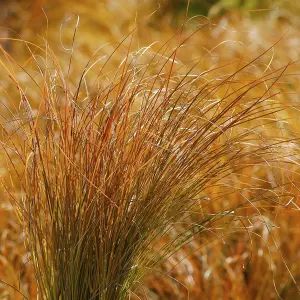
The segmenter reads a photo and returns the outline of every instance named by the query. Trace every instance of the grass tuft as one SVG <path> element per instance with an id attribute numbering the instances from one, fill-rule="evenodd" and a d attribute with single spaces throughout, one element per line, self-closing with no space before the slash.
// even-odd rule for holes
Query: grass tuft
<path id="1" fill-rule="evenodd" d="M 245 206 L 264 220 L 257 205 L 262 201 L 277 206 L 290 204 L 296 196 L 284 187 L 292 182 L 287 175 L 287 165 L 296 150 L 290 146 L 295 137 L 288 137 L 282 125 L 284 112 L 292 108 L 291 104 L 281 102 L 279 80 L 283 80 L 289 65 L 258 75 L 251 73 L 253 65 L 271 49 L 249 62 L 238 59 L 200 73 L 198 64 L 201 59 L 185 60 L 180 54 L 181 48 L 186 47 L 199 30 L 186 36 L 182 29 L 178 34 L 164 44 L 135 49 L 134 31 L 107 55 L 101 55 L 102 48 L 96 52 L 78 76 L 72 68 L 72 60 L 77 59 L 73 41 L 68 60 L 60 62 L 47 43 L 42 47 L 20 40 L 16 41 L 26 46 L 30 54 L 26 65 L 21 65 L 2 49 L 5 59 L 1 62 L 20 96 L 20 105 L 2 102 L 6 109 L 2 116 L 2 146 L 11 169 L 11 183 L 2 182 L 22 222 L 38 286 L 38 295 L 43 299 L 126 299 L 136 286 L 157 264 L 188 243 L 195 237 L 206 232 L 226 216 L 241 218 L 240 209 Z M 245 184 L 244 169 L 254 166 L 272 170 L 274 177 L 271 185 L 266 187 L 258 179 L 255 186 Z M 206 202 L 223 198 L 225 208 L 212 214 L 200 213 Z M 232 203 L 224 200 L 233 192 L 241 195 Z M 12 191 L 19 184 L 23 194 L 16 196 Z M 19 75 L 21 71 L 26 78 L 25 85 Z M 236 71 L 228 72 L 228 66 L 234 66 Z"/>

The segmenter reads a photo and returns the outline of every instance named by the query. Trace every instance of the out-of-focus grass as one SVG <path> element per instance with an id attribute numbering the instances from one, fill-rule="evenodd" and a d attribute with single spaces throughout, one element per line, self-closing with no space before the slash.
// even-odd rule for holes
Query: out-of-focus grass
<path id="1" fill-rule="evenodd" d="M 298 267 L 300 238 L 296 230 L 300 228 L 299 214 L 296 201 L 287 207 L 266 211 L 267 220 L 272 228 L 271 235 L 258 217 L 253 219 L 253 224 L 248 224 L 248 231 L 242 228 L 236 233 L 227 235 L 235 225 L 225 224 L 215 231 L 220 235 L 212 242 L 213 232 L 201 237 L 172 257 L 146 280 L 147 291 L 139 292 L 142 299 L 147 293 L 150 299 L 186 299 L 188 292 L 191 300 L 201 297 L 205 299 L 227 298 L 242 299 L 276 299 L 278 294 L 285 299 L 295 299 L 299 295 L 285 264 L 283 258 L 299 285 L 300 280 Z M 288 8 L 270 12 L 265 19 L 252 21 L 242 14 L 230 15 L 217 19 L 200 31 L 193 41 L 193 45 L 181 52 L 182 60 L 202 58 L 199 69 L 204 71 L 237 59 L 243 59 L 246 63 L 283 37 L 282 41 L 271 51 L 254 65 L 249 75 L 259 74 L 299 59 L 300 51 L 300 43 L 297 19 Z M 13 2 L 7 4 L 8 9 L 16 11 L 18 15 L 5 18 L 3 24 L 14 29 L 25 39 L 43 44 L 43 40 L 38 35 L 46 37 L 46 18 L 38 7 L 43 4 L 49 20 L 47 39 L 52 47 L 57 43 L 57 52 L 64 56 L 62 45 L 58 43 L 60 26 L 65 19 L 72 16 L 71 11 L 81 15 L 81 21 L 76 46 L 76 58 L 73 65 L 74 71 L 95 50 L 106 41 L 119 42 L 134 25 L 137 8 L 136 3 L 131 4 L 127 1 L 89 1 L 85 2 L 59 1 Z M 23 292 L 29 287 L 30 299 L 35 299 L 35 284 L 30 264 L 26 264 L 27 259 L 25 255 L 21 228 L 8 203 L 4 193 L 1 197 L 0 224 L 1 243 L 0 254 L 0 277 L 18 289 L 19 281 Z M 170 26 L 172 17 L 163 12 L 164 17 L 158 18 L 154 17 L 142 22 L 142 16 L 151 14 L 158 5 L 140 1 L 138 20 L 143 24 L 138 31 L 138 38 L 141 45 L 146 45 L 155 40 L 165 40 L 176 30 Z M 288 91 L 293 91 L 295 95 L 286 95 L 287 99 L 297 99 L 299 90 L 296 76 L 282 78 L 278 84 L 278 89 L 284 88 Z M 64 24 L 61 31 L 63 45 L 69 48 L 74 28 L 74 19 Z M 267 180 L 266 186 L 272 182 L 273 173 L 265 173 L 265 169 L 249 168 L 247 176 Z M 26 62 L 25 48 L 15 43 L 7 41 L 3 45 L 13 53 L 20 53 L 20 59 Z M 18 299 L 19 295 L 13 289 L 1 284 L 3 299 Z M 206 211 L 214 213 L 224 206 L 224 202 L 218 201 L 205 206 Z M 200 17 L 191 21 L 190 27 L 195 28 L 208 20 Z M 299 132 L 297 119 L 290 122 L 291 131 Z M 293 64 L 289 69 L 289 73 L 298 73 L 299 64 Z M 237 201 L 238 194 L 228 196 L 225 202 Z M 4 35 L 16 37 L 14 33 L 4 30 Z M 227 69 L 228 74 L 236 68 L 234 64 Z M 286 117 L 295 117 L 295 113 L 291 111 Z M 291 191 L 297 193 L 297 187 L 290 187 Z M 112 48 L 108 47 L 102 51 L 108 53 Z M 217 71 L 210 76 L 222 76 Z M 281 252 L 273 245 L 275 240 Z M 282 15 L 284 20 L 277 20 Z"/>

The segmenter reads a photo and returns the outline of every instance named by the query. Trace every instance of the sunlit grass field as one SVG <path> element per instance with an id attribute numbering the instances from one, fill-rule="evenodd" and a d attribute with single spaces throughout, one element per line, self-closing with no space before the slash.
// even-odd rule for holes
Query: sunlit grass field
<path id="1" fill-rule="evenodd" d="M 299 78 L 300 34 L 297 3 L 293 6 L 288 2 L 250 4 L 243 6 L 237 1 L 223 1 L 203 8 L 191 1 L 188 14 L 186 2 L 128 1 L 35 1 L 1 1 L 4 12 L 1 16 L 1 141 L 0 260 L 0 299 L 51 299 L 37 281 L 37 263 L 41 249 L 47 253 L 47 246 L 42 242 L 37 246 L 34 258 L 29 233 L 32 229 L 32 241 L 51 224 L 48 220 L 55 221 L 45 203 L 35 211 L 24 204 L 40 224 L 33 230 L 22 213 L 22 202 L 37 191 L 43 196 L 43 170 L 38 162 L 36 177 L 26 170 L 30 163 L 30 142 L 40 134 L 41 142 L 47 144 L 43 135 L 48 125 L 41 120 L 33 122 L 33 117 L 46 116 L 50 120 L 62 116 L 62 121 L 53 127 L 52 144 L 44 148 L 41 157 L 50 163 L 47 172 L 52 185 L 49 190 L 65 196 L 63 186 L 59 181 L 70 166 L 61 158 L 56 175 L 52 165 L 58 152 L 80 166 L 93 184 L 106 186 L 113 199 L 115 190 L 128 178 L 118 170 L 118 164 L 130 170 L 130 180 L 122 195 L 129 193 L 142 167 L 146 171 L 140 185 L 142 199 L 150 177 L 160 173 L 159 165 L 167 162 L 161 177 L 163 184 L 157 184 L 157 206 L 151 206 L 151 214 L 137 205 L 133 220 L 139 225 L 139 219 L 154 223 L 147 246 L 140 247 L 143 251 L 134 258 L 141 269 L 125 297 L 135 299 L 294 299 L 300 298 L 299 175 Z M 83 135 L 82 128 L 89 125 L 89 116 L 94 113 L 104 125 L 116 121 L 116 131 L 123 138 L 117 141 L 108 133 L 102 137 L 104 161 L 112 161 L 107 177 L 95 176 L 69 148 L 55 147 L 56 141 L 64 140 L 81 148 L 81 135 L 68 136 L 56 128 L 64 128 L 66 123 Z M 154 143 L 161 134 L 161 150 L 145 147 L 145 153 L 122 145 L 137 127 L 138 147 L 148 140 Z M 62 112 L 66 107 L 59 99 L 64 99 L 67 90 L 74 99 L 80 99 L 81 109 L 72 122 Z M 156 211 L 161 199 L 174 198 L 186 189 L 186 200 L 192 200 L 193 204 L 168 206 Z M 177 145 L 178 141 L 184 143 L 182 161 L 177 165 L 177 158 L 162 155 L 164 150 Z M 82 153 L 91 153 L 92 161 L 97 161 L 93 145 L 98 142 L 97 136 L 91 135 L 88 146 Z M 151 234 L 162 219 L 169 217 L 164 229 L 152 238 Z M 188 143 L 201 128 L 205 133 L 199 143 Z M 79 92 L 78 84 L 90 58 L 90 68 Z M 144 164 L 148 151 L 158 165 Z M 51 260 L 45 259 L 40 270 L 45 273 L 48 266 L 52 266 Z M 135 114 L 145 122 L 146 126 L 135 125 Z M 123 150 L 123 156 L 114 159 L 114 148 Z M 102 105 L 90 107 L 89 99 L 98 99 Z M 192 101 L 188 115 L 182 108 Z M 52 274 L 63 279 L 66 271 Z M 158 260 L 156 252 L 168 249 Z M 55 86 L 62 86 L 66 83 L 65 91 L 56 90 Z M 120 104 L 120 112 L 114 108 L 114 100 Z M 170 114 L 175 115 L 174 123 L 170 121 Z M 188 116 L 197 118 L 195 125 Z M 82 219 L 87 210 L 82 206 Z M 82 127 L 75 127 L 84 119 Z M 134 159 L 142 163 L 136 167 Z M 44 100 L 51 109 L 42 105 Z M 152 214 L 161 216 L 154 220 Z M 175 193 L 168 193 L 170 186 Z M 132 93 L 134 100 L 127 96 Z M 168 243 L 176 238 L 176 243 Z M 132 213 L 132 208 L 125 210 Z"/>

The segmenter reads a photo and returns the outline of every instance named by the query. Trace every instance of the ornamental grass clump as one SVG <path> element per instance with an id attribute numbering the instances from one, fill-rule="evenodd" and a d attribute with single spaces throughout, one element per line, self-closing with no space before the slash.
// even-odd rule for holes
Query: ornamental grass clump
<path id="1" fill-rule="evenodd" d="M 280 180 L 268 188 L 253 187 L 257 193 L 251 198 L 243 197 L 223 210 L 212 214 L 201 214 L 202 201 L 209 201 L 206 191 L 216 187 L 218 191 L 216 198 L 221 198 L 219 191 L 224 184 L 224 194 L 228 193 L 227 181 L 234 171 L 236 180 L 243 169 L 255 165 L 265 168 L 272 168 L 283 177 L 287 160 L 291 155 L 291 147 L 279 120 L 281 112 L 290 108 L 289 104 L 280 102 L 278 80 L 283 77 L 288 66 L 258 75 L 253 72 L 253 66 L 265 53 L 248 62 L 238 59 L 202 72 L 197 64 L 203 58 L 188 60 L 180 55 L 181 48 L 186 47 L 197 31 L 185 37 L 184 30 L 160 46 L 155 44 L 135 50 L 134 32 L 111 50 L 112 45 L 98 49 L 78 77 L 78 70 L 72 70 L 72 60 L 77 59 L 74 45 L 68 50 L 70 54 L 66 64 L 57 58 L 45 40 L 45 48 L 21 40 L 15 41 L 27 46 L 30 59 L 22 66 L 3 50 L 2 64 L 20 98 L 19 105 L 12 95 L 10 101 L 2 102 L 2 150 L 6 155 L 11 174 L 11 181 L 3 183 L 24 227 L 26 243 L 35 272 L 39 297 L 43 299 L 126 299 L 144 277 L 160 262 L 191 241 L 193 236 L 202 234 L 226 215 L 234 215 L 244 204 L 256 211 L 259 200 L 282 204 L 293 199 Z M 22 194 L 12 193 L 12 188 L 20 187 Z M 272 133 L 265 128 L 273 127 Z M 7 89 L 8 96 L 14 94 Z M 229 67 L 237 70 L 229 72 Z"/>

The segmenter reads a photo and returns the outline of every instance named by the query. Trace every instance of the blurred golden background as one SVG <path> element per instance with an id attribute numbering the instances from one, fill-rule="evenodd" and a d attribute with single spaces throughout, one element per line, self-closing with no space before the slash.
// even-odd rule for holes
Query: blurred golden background
<path id="1" fill-rule="evenodd" d="M 253 222 L 247 230 L 229 225 L 231 221 L 223 220 L 227 225 L 221 230 L 215 229 L 218 235 L 209 232 L 198 238 L 170 258 L 145 280 L 137 290 L 136 298 L 145 299 L 276 299 L 299 299 L 300 271 L 299 265 L 300 253 L 300 227 L 299 200 L 285 207 L 264 210 L 264 214 L 272 229 L 268 231 L 258 216 L 252 218 Z M 72 66 L 72 72 L 79 74 L 88 58 L 103 44 L 120 42 L 137 24 L 136 46 L 141 47 L 157 41 L 165 41 L 175 34 L 184 19 L 187 1 L 181 0 L 89 0 L 83 1 L 61 0 L 0 0 L 0 34 L 2 47 L 22 64 L 26 64 L 28 54 L 23 44 L 13 40 L 20 38 L 42 46 L 46 39 L 57 56 L 62 58 L 66 55 L 63 47 L 70 47 L 78 14 L 80 21 L 75 45 L 76 53 Z M 300 4 L 296 1 L 213 0 L 201 1 L 194 0 L 190 3 L 189 14 L 191 18 L 188 30 L 192 30 L 209 21 L 209 25 L 200 30 L 190 47 L 181 52 L 182 60 L 203 57 L 199 70 L 205 71 L 242 58 L 247 61 L 253 59 L 275 44 L 274 48 L 256 62 L 253 73 L 261 74 L 267 69 L 275 69 L 291 62 L 295 62 L 289 69 L 291 76 L 279 81 L 278 87 L 291 92 L 281 96 L 288 101 L 299 101 L 299 81 L 298 77 L 300 50 Z M 31 299 L 36 299 L 37 295 L 35 279 L 24 245 L 24 236 L 21 225 L 7 196 L 1 187 L 0 210 L 0 279 L 6 282 L 0 283 L 0 299 L 23 299 L 13 288 L 19 289 Z M 227 202 L 234 203 L 238 193 L 229 195 L 225 200 L 207 204 L 206 210 L 213 213 L 225 207 Z M 266 173 L 264 169 L 249 169 L 244 173 L 272 182 L 273 173 Z M 291 131 L 299 132 L 299 123 L 292 112 L 285 118 L 290 118 Z M 0 174 L 4 179 L 8 176 L 5 159 L 1 156 Z M 8 90 L 12 89 L 6 75 L 0 75 L 1 84 Z M 233 72 L 237 66 L 233 65 L 221 72 Z M 110 53 L 112 45 L 103 49 L 104 54 Z M 289 190 L 297 192 L 297 186 L 291 186 Z M 2 90 L 0 97 L 6 97 Z"/>

